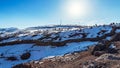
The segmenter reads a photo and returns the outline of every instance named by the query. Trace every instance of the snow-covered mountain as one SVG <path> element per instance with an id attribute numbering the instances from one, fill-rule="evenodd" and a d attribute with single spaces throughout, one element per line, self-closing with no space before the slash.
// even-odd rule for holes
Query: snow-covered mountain
<path id="1" fill-rule="evenodd" d="M 35 60 L 39 60 L 49 56 L 53 56 L 62 55 L 69 53 L 71 53 L 77 51 L 82 51 L 87 49 L 88 47 L 98 43 L 99 41 L 106 40 L 111 40 L 111 37 L 117 33 L 119 33 L 120 32 L 120 28 L 119 24 L 111 24 L 109 25 L 104 25 L 86 26 L 76 26 L 62 25 L 54 26 L 36 27 L 30 27 L 25 29 L 9 28 L 0 29 L 0 68 L 10 68 L 15 65 L 22 63 L 29 62 Z M 24 58 L 24 57 L 27 57 L 28 58 Z M 22 59 L 21 55 L 23 57 Z"/>

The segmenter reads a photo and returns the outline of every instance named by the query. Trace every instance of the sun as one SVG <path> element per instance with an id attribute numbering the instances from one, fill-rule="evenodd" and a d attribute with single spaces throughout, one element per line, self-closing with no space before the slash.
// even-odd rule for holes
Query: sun
<path id="1" fill-rule="evenodd" d="M 91 9 L 90 8 L 91 6 L 89 0 L 66 0 L 65 4 L 64 2 L 62 9 L 63 7 L 63 11 L 64 15 L 70 18 L 79 18 L 85 16 L 89 13 Z"/>

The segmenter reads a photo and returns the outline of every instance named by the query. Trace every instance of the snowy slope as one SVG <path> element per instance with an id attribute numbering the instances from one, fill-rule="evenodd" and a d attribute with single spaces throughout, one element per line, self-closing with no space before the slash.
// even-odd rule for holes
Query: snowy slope
<path id="1" fill-rule="evenodd" d="M 34 40 L 46 42 L 46 41 L 55 42 L 63 42 L 67 40 L 69 41 L 70 40 L 74 41 L 76 39 L 89 39 L 101 37 L 105 35 L 105 34 L 109 34 L 113 30 L 113 26 L 115 27 L 117 25 L 113 24 L 115 25 L 107 25 L 91 26 L 82 26 L 84 27 L 78 26 L 58 26 L 36 27 L 32 27 L 24 29 L 20 29 L 0 30 L 0 44 L 3 46 L 0 46 L 0 68 L 11 68 L 13 66 L 18 64 L 32 61 L 37 60 L 43 59 L 43 58 L 51 56 L 63 55 L 69 53 L 73 53 L 71 52 L 86 50 L 88 46 L 90 46 L 96 44 L 97 44 L 98 41 L 88 41 L 74 42 L 70 42 L 66 44 L 65 45 L 60 47 L 49 45 L 46 46 L 36 45 L 33 43 L 24 43 L 11 45 L 7 45 L 5 46 L 1 44 L 6 43 L 19 41 Z M 29 59 L 25 60 L 21 60 L 20 57 L 23 53 L 27 53 L 25 52 L 29 52 L 31 55 Z M 17 60 L 13 61 L 7 60 L 8 57 L 12 57 L 13 56 L 17 58 Z M 103 39 L 111 40 L 111 36 L 107 36 L 107 37 Z M 120 29 L 116 29 L 116 31 L 114 32 L 119 33 L 120 31 Z M 117 27 L 119 27 L 118 24 Z"/>
<path id="2" fill-rule="evenodd" d="M 61 47 L 57 47 L 45 46 L 35 46 L 31 44 L 25 44 L 15 45 L 0 47 L 0 54 L 4 54 L 0 57 L 4 57 L 5 58 L 0 58 L 0 68 L 10 68 L 15 65 L 22 63 L 29 62 L 33 60 L 37 60 L 41 59 L 45 57 L 52 56 L 63 55 L 67 53 L 71 53 L 75 51 L 81 51 L 87 49 L 87 45 L 88 46 L 98 43 L 97 42 L 93 42 L 87 41 L 86 42 L 74 43 L 69 43 L 65 46 Z M 31 57 L 30 58 L 26 60 L 22 60 L 20 59 L 20 55 L 21 55 L 26 52 L 29 51 L 31 53 Z M 13 56 L 17 57 L 18 60 L 14 61 L 12 61 L 6 60 L 6 57 L 11 57 L 9 56 Z"/>
<path id="3" fill-rule="evenodd" d="M 112 26 L 105 25 L 107 26 L 95 26 L 91 28 L 92 27 L 87 27 L 81 28 L 77 27 L 71 28 L 72 27 L 68 28 L 57 28 L 43 29 L 39 29 L 25 30 L 21 31 L 23 30 L 20 30 L 16 32 L 12 33 L 9 33 L 5 34 L 7 33 L 0 34 L 0 37 L 4 38 L 9 37 L 6 39 L 4 39 L 0 41 L 0 43 L 4 43 L 9 42 L 20 40 L 35 40 L 46 41 L 50 41 L 52 40 L 54 42 L 58 41 L 56 42 L 64 41 L 70 39 L 76 39 L 80 38 L 78 39 L 85 38 L 93 38 L 100 37 L 108 33 L 110 33 L 111 29 L 112 31 Z M 118 33 L 118 30 L 117 31 Z"/>

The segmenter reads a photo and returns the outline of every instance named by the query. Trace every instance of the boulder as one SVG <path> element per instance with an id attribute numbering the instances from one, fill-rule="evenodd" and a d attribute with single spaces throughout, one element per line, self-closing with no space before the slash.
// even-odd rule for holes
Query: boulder
<path id="1" fill-rule="evenodd" d="M 118 51 L 118 50 L 114 48 L 109 48 L 107 49 L 108 53 L 114 54 L 119 52 Z"/>
<path id="2" fill-rule="evenodd" d="M 106 53 L 105 51 L 95 51 L 94 54 L 94 56 L 100 56 Z"/>
<path id="3" fill-rule="evenodd" d="M 97 44 L 93 49 L 91 53 L 93 56 L 95 52 L 98 51 L 102 51 L 106 50 L 106 46 L 102 44 Z"/>
<path id="4" fill-rule="evenodd" d="M 27 53 L 22 54 L 20 58 L 23 60 L 29 59 L 31 55 L 28 51 Z"/>
<path id="5" fill-rule="evenodd" d="M 113 41 L 120 41 L 120 33 L 117 33 L 113 36 L 112 36 L 110 40 Z"/>

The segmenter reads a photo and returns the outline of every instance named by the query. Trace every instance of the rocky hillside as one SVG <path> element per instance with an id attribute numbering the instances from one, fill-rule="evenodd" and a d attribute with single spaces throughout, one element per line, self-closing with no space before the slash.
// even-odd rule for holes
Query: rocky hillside
<path id="1" fill-rule="evenodd" d="M 72 26 L 68 25 L 60 26 L 62 25 L 56 26 L 36 27 L 32 27 L 24 29 L 11 29 L 8 31 L 9 28 L 2 30 L 1 28 L 0 33 L 0 68 L 12 68 L 10 67 L 17 68 L 37 68 L 35 67 L 44 68 L 88 68 L 92 66 L 99 66 L 99 65 L 107 67 L 102 63 L 98 62 L 99 60 L 97 59 L 104 55 L 106 56 L 105 60 L 110 60 L 111 62 L 111 59 L 108 59 L 107 56 L 109 57 L 109 55 L 115 57 L 115 58 L 116 65 L 119 59 L 119 51 L 120 31 L 120 25 L 119 23 L 115 24 L 113 23 L 109 25 L 105 25 L 85 26 Z M 105 64 L 109 66 L 112 64 L 112 63 L 110 64 Z M 116 59 L 117 56 L 117 61 Z M 102 67 L 97 67 L 100 68 Z"/>
<path id="2" fill-rule="evenodd" d="M 119 68 L 120 66 L 120 41 L 116 41 L 112 42 L 108 48 L 103 48 L 106 47 L 107 43 L 104 44 L 100 43 L 96 45 L 89 47 L 90 48 L 86 51 L 80 52 L 76 52 L 68 54 L 66 54 L 62 56 L 58 56 L 46 58 L 42 59 L 43 60 L 32 61 L 28 63 L 25 63 L 14 66 L 13 68 Z M 98 48 L 98 50 L 95 49 Z"/>

